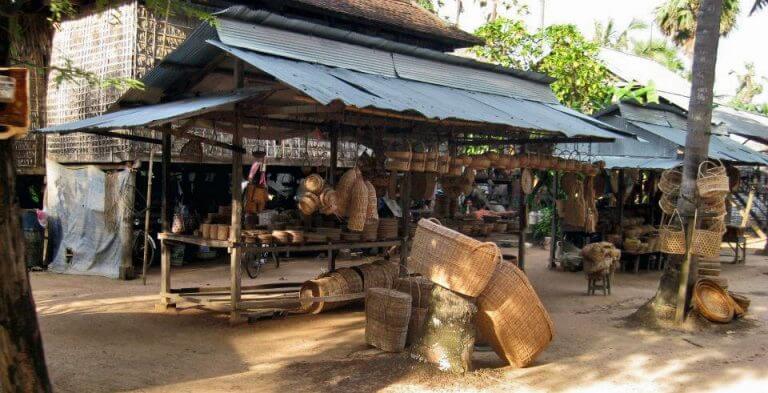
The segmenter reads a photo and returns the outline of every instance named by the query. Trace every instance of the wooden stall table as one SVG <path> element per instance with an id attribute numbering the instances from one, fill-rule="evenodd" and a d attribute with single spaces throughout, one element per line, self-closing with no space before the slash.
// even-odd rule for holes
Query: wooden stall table
<path id="1" fill-rule="evenodd" d="M 659 252 L 655 251 L 637 251 L 621 250 L 623 258 L 625 256 L 629 257 L 627 262 L 633 264 L 633 269 L 634 273 L 639 273 L 640 261 L 641 257 L 648 256 L 648 269 L 650 272 L 651 266 L 651 258 L 655 258 L 659 268 L 661 268 L 661 256 Z M 624 263 L 627 259 L 622 258 L 622 271 L 628 271 L 627 267 L 628 263 Z"/>

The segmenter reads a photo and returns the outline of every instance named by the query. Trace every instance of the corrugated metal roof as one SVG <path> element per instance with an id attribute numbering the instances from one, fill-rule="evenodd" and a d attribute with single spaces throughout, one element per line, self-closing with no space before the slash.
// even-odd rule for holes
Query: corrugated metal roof
<path id="1" fill-rule="evenodd" d="M 287 31 L 266 26 L 232 20 L 222 19 L 217 30 L 221 42 L 229 46 L 282 57 L 334 67 L 344 68 L 366 73 L 407 79 L 462 89 L 502 95 L 551 103 L 558 103 L 548 84 L 528 80 L 510 75 L 463 66 L 351 44 L 330 39 Z"/>
<path id="2" fill-rule="evenodd" d="M 596 156 L 591 160 L 596 161 L 603 160 L 606 164 L 606 168 L 615 169 L 667 169 L 675 167 L 682 164 L 682 160 L 674 158 L 655 158 L 641 157 L 619 156 Z"/>
<path id="3" fill-rule="evenodd" d="M 149 127 L 164 124 L 177 119 L 182 119 L 221 108 L 221 107 L 254 97 L 263 92 L 262 90 L 243 89 L 236 91 L 202 97 L 190 98 L 166 103 L 119 110 L 114 112 L 77 121 L 36 130 L 45 133 L 60 133 L 94 131 L 98 130 L 103 131 L 118 129 L 125 129 L 141 127 Z"/>
<path id="4" fill-rule="evenodd" d="M 615 130 L 611 126 L 592 120 L 588 122 L 542 103 L 504 96 L 465 90 L 402 79 L 370 74 L 272 56 L 232 47 L 219 42 L 209 41 L 214 45 L 246 62 L 260 70 L 301 91 L 324 105 L 339 100 L 347 105 L 362 108 L 370 107 L 401 112 L 412 111 L 434 119 L 457 119 L 506 125 L 527 129 L 561 133 L 570 136 L 590 136 L 616 139 L 618 135 L 607 130 Z"/>
<path id="5" fill-rule="evenodd" d="M 723 135 L 711 135 L 710 139 L 709 154 L 710 157 L 723 160 L 757 164 L 762 165 L 768 165 L 768 158 L 762 154 L 738 143 Z M 636 121 L 630 121 L 633 125 L 637 126 L 668 140 L 684 148 L 687 131 L 681 129 Z"/>
<path id="6" fill-rule="evenodd" d="M 757 114 L 739 110 L 730 107 L 720 106 L 713 111 L 713 120 L 724 123 L 725 127 L 728 132 L 743 136 L 747 138 L 753 138 L 764 142 L 768 141 L 768 117 Z"/>

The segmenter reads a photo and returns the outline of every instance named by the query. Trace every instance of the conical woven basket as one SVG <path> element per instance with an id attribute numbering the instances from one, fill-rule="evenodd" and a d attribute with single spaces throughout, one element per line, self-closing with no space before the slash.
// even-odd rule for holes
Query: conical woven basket
<path id="1" fill-rule="evenodd" d="M 343 174 L 338 183 L 336 188 L 337 194 L 337 199 L 338 213 L 342 216 L 347 216 L 347 206 L 351 191 L 356 182 L 361 175 L 361 174 L 358 168 L 352 168 Z"/>
<path id="2" fill-rule="evenodd" d="M 478 296 L 485 287 L 493 274 L 497 263 L 501 258 L 501 252 L 494 243 L 483 243 L 441 225 L 436 219 L 421 219 L 418 224 L 411 249 L 409 261 L 409 270 L 421 274 L 435 283 L 458 293 L 473 297 Z"/>
<path id="3" fill-rule="evenodd" d="M 366 213 L 366 218 L 370 220 L 378 220 L 378 200 L 375 187 L 370 181 L 365 181 L 368 193 L 368 199 Z"/>
<path id="4" fill-rule="evenodd" d="M 405 347 L 411 312 L 411 299 L 409 295 L 394 290 L 381 288 L 373 288 L 366 291 L 366 323 L 365 336 L 367 344 L 389 352 L 401 352 Z"/>
<path id="5" fill-rule="evenodd" d="M 530 365 L 541 352 L 547 347 L 554 337 L 554 326 L 545 308 L 524 273 L 512 264 L 502 263 L 497 266 L 493 278 L 478 299 L 478 312 L 476 321 L 478 329 L 498 355 L 510 364 L 522 367 Z"/>
<path id="6" fill-rule="evenodd" d="M 348 224 L 348 228 L 349 230 L 358 232 L 364 229 L 368 211 L 369 195 L 369 191 L 365 181 L 360 177 L 356 181 L 349 194 L 347 202 Z"/>

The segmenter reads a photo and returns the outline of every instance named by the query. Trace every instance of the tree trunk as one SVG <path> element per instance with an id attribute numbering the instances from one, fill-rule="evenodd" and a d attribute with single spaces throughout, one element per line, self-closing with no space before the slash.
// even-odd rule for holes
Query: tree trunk
<path id="1" fill-rule="evenodd" d="M 677 208 L 686 221 L 686 227 L 690 229 L 695 225 L 694 218 L 696 191 L 696 181 L 699 164 L 708 158 L 708 149 L 710 139 L 714 81 L 719 37 L 719 23 L 722 10 L 722 0 L 702 0 L 697 18 L 697 26 L 692 73 L 692 85 L 688 113 L 688 129 L 684 151 L 684 166 L 681 193 Z M 662 311 L 662 306 L 676 306 L 676 321 L 681 322 L 691 298 L 691 288 L 696 278 L 696 259 L 676 257 L 662 277 L 655 297 L 638 311 L 648 311 L 649 306 L 658 319 L 669 319 L 669 314 Z"/>
<path id="2" fill-rule="evenodd" d="M 477 309 L 474 299 L 453 292 L 438 285 L 434 285 L 430 294 L 429 309 L 426 316 L 426 323 L 421 337 L 417 339 L 412 349 L 412 356 L 416 359 L 437 365 L 440 370 L 456 373 L 463 373 L 469 371 L 471 367 L 471 357 L 473 352 L 476 332 L 475 333 L 474 319 Z"/>
<path id="3" fill-rule="evenodd" d="M 51 388 L 44 357 L 43 347 L 24 257 L 24 245 L 19 214 L 16 203 L 15 181 L 16 171 L 13 153 L 13 140 L 0 140 L 0 229 L 0 296 L 0 382 L 0 386 L 3 392 L 50 392 Z M 0 65 L 9 65 L 10 40 L 4 38 L 0 44 Z M 0 31 L 9 31 L 9 16 L 0 14 Z"/>
<path id="4" fill-rule="evenodd" d="M 4 228 L 0 233 L 0 345 L 2 352 L 0 359 L 0 369 L 2 373 L 0 384 L 5 392 L 46 392 L 51 391 L 50 383 L 45 362 L 41 337 L 24 258 L 24 246 L 18 210 L 15 201 L 15 168 L 12 152 L 13 144 L 11 140 L 0 141 L 0 228 Z"/>

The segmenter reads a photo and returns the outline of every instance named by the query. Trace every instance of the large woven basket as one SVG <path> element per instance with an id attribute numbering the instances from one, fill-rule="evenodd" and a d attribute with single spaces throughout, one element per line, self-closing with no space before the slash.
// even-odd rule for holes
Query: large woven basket
<path id="1" fill-rule="evenodd" d="M 434 285 L 431 281 L 423 277 L 414 276 L 408 277 L 398 278 L 394 280 L 393 289 L 409 294 L 411 297 L 413 302 L 412 304 L 414 308 L 429 308 L 430 293 Z"/>
<path id="2" fill-rule="evenodd" d="M 365 338 L 367 344 L 389 352 L 401 352 L 405 347 L 411 312 L 411 296 L 395 290 L 380 288 L 366 289 L 366 319 Z"/>
<path id="3" fill-rule="evenodd" d="M 392 288 L 394 282 L 399 276 L 400 268 L 399 263 L 394 263 L 384 259 L 381 259 L 374 261 L 370 264 L 383 267 L 385 272 L 388 277 L 388 288 Z"/>
<path id="4" fill-rule="evenodd" d="M 363 286 L 365 290 L 372 288 L 392 288 L 393 281 L 392 277 L 384 266 L 376 264 L 364 264 L 356 266 L 352 268 L 359 273 L 363 281 Z"/>
<path id="5" fill-rule="evenodd" d="M 668 169 L 662 172 L 658 185 L 659 190 L 667 194 L 675 195 L 679 194 L 681 182 L 682 182 L 682 173 L 677 167 Z"/>
<path id="6" fill-rule="evenodd" d="M 409 265 L 409 270 L 421 274 L 435 283 L 454 291 L 468 296 L 475 297 L 481 293 L 490 279 L 498 262 L 501 258 L 501 253 L 498 247 L 493 243 L 483 243 L 443 226 L 436 219 L 421 219 L 418 224 L 413 241 L 410 254 Z"/>
<path id="7" fill-rule="evenodd" d="M 659 230 L 659 239 L 660 251 L 664 253 L 681 255 L 685 253 L 686 243 L 683 221 L 676 209 L 670 217 L 668 222 L 662 224 Z"/>
<path id="8" fill-rule="evenodd" d="M 336 188 L 337 194 L 338 213 L 342 216 L 347 216 L 347 205 L 353 187 L 361 174 L 359 169 L 355 167 L 344 173 L 340 179 Z"/>
<path id="9" fill-rule="evenodd" d="M 360 176 L 357 180 L 351 190 L 347 201 L 348 225 L 347 224 L 349 230 L 358 232 L 363 230 L 367 218 L 369 198 L 368 199 L 369 191 L 365 181 Z"/>
<path id="10" fill-rule="evenodd" d="M 477 328 L 500 357 L 513 365 L 524 367 L 532 363 L 535 359 L 548 345 L 554 337 L 554 328 L 550 317 L 524 273 L 512 264 L 502 263 L 497 266 L 493 278 L 478 299 L 479 312 L 476 317 Z"/>
<path id="11" fill-rule="evenodd" d="M 397 219 L 393 218 L 381 218 L 379 221 L 378 232 L 377 237 L 381 240 L 387 240 L 396 239 L 398 235 L 398 223 Z"/>
<path id="12" fill-rule="evenodd" d="M 717 219 L 710 227 L 694 229 L 692 237 L 691 251 L 695 254 L 704 257 L 716 257 L 720 255 L 720 253 L 722 238 L 726 230 L 723 222 Z"/>
<path id="13" fill-rule="evenodd" d="M 366 218 L 370 220 L 378 220 L 378 200 L 375 186 L 369 181 L 364 181 L 368 191 L 367 200 L 368 198 L 366 213 Z"/>
<path id="14" fill-rule="evenodd" d="M 696 182 L 697 190 L 700 197 L 705 198 L 724 198 L 730 191 L 729 179 L 725 169 L 721 162 L 716 163 L 708 160 L 703 162 L 699 165 L 698 176 Z"/>
<path id="15" fill-rule="evenodd" d="M 358 293 L 363 291 L 362 278 L 354 270 L 347 268 L 343 268 L 316 279 L 304 282 L 300 290 L 300 309 L 308 313 L 317 314 L 321 312 L 340 307 L 355 302 L 351 300 L 332 302 L 326 302 L 322 301 L 316 302 L 301 299 L 316 297 L 333 296 Z"/>
<path id="16" fill-rule="evenodd" d="M 698 281 L 694 287 L 693 296 L 693 302 L 694 306 L 702 316 L 713 322 L 724 323 L 730 322 L 734 316 L 734 309 L 732 301 L 726 291 L 722 288 L 713 280 L 706 278 Z"/>

